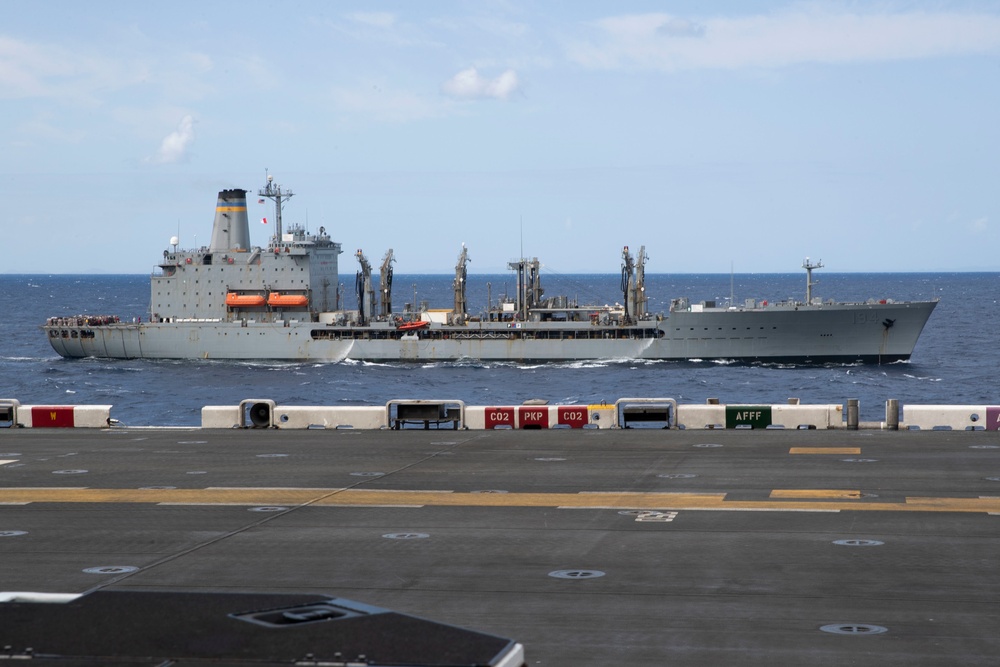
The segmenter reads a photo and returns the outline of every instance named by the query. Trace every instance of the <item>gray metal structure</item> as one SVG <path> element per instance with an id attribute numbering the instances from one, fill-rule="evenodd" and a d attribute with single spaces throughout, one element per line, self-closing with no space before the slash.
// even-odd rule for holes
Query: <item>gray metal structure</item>
<path id="1" fill-rule="evenodd" d="M 634 261 L 627 247 L 623 250 L 622 293 L 624 306 L 580 304 L 564 296 L 544 297 L 538 258 L 517 260 L 508 265 L 517 275 L 517 296 L 492 304 L 482 317 L 468 315 L 465 294 L 467 251 L 464 244 L 456 266 L 454 310 L 411 309 L 394 314 L 386 278 L 391 275 L 392 250 L 384 258 L 382 306 L 377 316 L 369 262 L 360 250 L 355 254 L 362 267 L 357 276 L 358 311 L 345 310 L 338 300 L 338 256 L 342 250 L 321 227 L 315 235 L 296 225 L 284 232 L 280 210 L 292 193 L 277 186 L 270 177 L 258 194 L 275 202 L 275 232 L 267 248 L 250 248 L 245 191 L 237 189 L 219 192 L 211 246 L 190 250 L 165 250 L 158 272 L 151 277 L 151 313 L 147 321 L 121 322 L 112 316 L 90 315 L 51 318 L 42 326 L 55 352 L 65 357 L 261 359 L 311 360 L 434 361 L 462 359 L 544 361 L 595 359 L 708 359 L 809 362 L 839 361 L 880 363 L 908 359 L 938 301 L 838 303 L 812 298 L 812 270 L 823 264 L 802 263 L 807 272 L 806 301 L 718 306 L 713 302 L 693 303 L 685 298 L 673 299 L 668 313 L 649 313 L 644 279 L 645 247 Z"/>

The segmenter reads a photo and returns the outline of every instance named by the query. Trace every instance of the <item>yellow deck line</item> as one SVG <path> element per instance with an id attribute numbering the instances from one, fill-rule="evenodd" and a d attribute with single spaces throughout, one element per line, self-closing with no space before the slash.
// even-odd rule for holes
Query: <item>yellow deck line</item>
<path id="1" fill-rule="evenodd" d="M 831 454 L 838 455 L 842 454 L 857 455 L 861 454 L 861 447 L 792 447 L 789 451 L 790 454 L 824 454 L 829 455 Z"/>
<path id="2" fill-rule="evenodd" d="M 780 489 L 771 491 L 770 498 L 782 498 L 803 499 L 816 498 L 849 499 L 853 498 L 860 499 L 862 495 L 861 491 L 857 490 L 810 489 Z"/>
<path id="3" fill-rule="evenodd" d="M 863 511 L 972 512 L 1000 513 L 1000 497 L 979 498 L 909 497 L 903 502 L 863 502 L 836 500 L 790 500 L 734 501 L 726 500 L 725 494 L 614 492 L 588 493 L 517 493 L 495 494 L 438 491 L 306 489 L 88 489 L 0 488 L 0 504 L 27 503 L 134 503 L 200 505 L 227 505 L 359 507 L 396 506 L 512 507 L 611 508 L 682 510 L 806 511 Z M 846 493 L 842 491 L 821 491 L 813 493 Z"/>

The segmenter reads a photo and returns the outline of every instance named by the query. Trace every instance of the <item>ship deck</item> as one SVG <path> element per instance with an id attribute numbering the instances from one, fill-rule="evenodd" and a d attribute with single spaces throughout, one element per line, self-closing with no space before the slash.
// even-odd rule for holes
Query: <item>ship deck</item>
<path id="1" fill-rule="evenodd" d="M 718 665 L 722 664 L 993 665 L 999 652 L 1000 450 L 995 434 L 983 432 L 558 430 L 554 431 L 285 431 L 122 428 L 108 431 L 41 429 L 0 431 L 0 590 L 70 593 L 125 591 L 325 594 L 505 637 L 524 644 L 527 665 Z"/>

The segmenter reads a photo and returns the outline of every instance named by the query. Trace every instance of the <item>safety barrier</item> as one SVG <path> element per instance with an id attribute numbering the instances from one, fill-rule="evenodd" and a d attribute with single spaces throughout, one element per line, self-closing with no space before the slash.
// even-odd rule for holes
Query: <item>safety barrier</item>
<path id="1" fill-rule="evenodd" d="M 549 405 L 532 402 L 523 405 L 467 406 L 460 400 L 397 399 L 388 401 L 384 406 L 279 406 L 271 399 L 245 399 L 237 406 L 207 406 L 202 409 L 202 428 L 353 428 L 360 429 L 443 428 L 480 430 L 513 429 L 596 428 L 601 429 L 634 428 L 640 425 L 683 429 L 758 428 L 818 429 L 843 428 L 843 406 L 838 404 L 800 405 L 797 399 L 789 399 L 789 404 L 761 405 L 724 405 L 711 398 L 705 405 L 679 405 L 673 398 L 621 398 L 612 404 L 568 405 Z"/>
<path id="2" fill-rule="evenodd" d="M 245 399 L 237 406 L 204 406 L 201 412 L 202 428 L 250 428 L 305 429 L 315 428 L 330 429 L 344 428 L 365 429 L 379 429 L 387 427 L 386 408 L 382 406 L 279 406 L 271 399 Z"/>
<path id="3" fill-rule="evenodd" d="M 17 411 L 20 404 L 18 400 L 14 399 L 0 399 L 0 428 L 10 428 L 18 426 L 17 417 Z"/>
<path id="4" fill-rule="evenodd" d="M 391 400 L 383 406 L 279 406 L 271 399 L 243 399 L 238 406 L 203 406 L 201 428 L 372 429 L 419 427 L 482 429 L 631 428 L 641 424 L 684 429 L 732 429 L 741 428 L 832 429 L 851 428 L 850 414 L 845 425 L 843 404 L 800 405 L 798 399 L 789 399 L 788 404 L 721 404 L 714 398 L 703 404 L 679 404 L 672 398 L 622 398 L 612 404 L 568 405 L 529 404 L 500 406 L 467 406 L 461 400 Z M 886 420 L 880 428 L 918 430 L 977 430 L 1000 431 L 1000 405 L 905 405 L 901 421 L 896 398 L 886 402 Z M 118 424 L 110 415 L 112 405 L 22 405 L 17 399 L 0 399 L 0 428 L 24 427 L 31 428 L 63 427 L 104 428 Z M 868 423 L 866 429 L 880 426 Z"/>
<path id="5" fill-rule="evenodd" d="M 73 427 L 82 428 L 107 428 L 113 423 L 110 415 L 111 405 L 14 405 L 11 414 L 16 420 L 17 425 L 26 428 Z"/>
<path id="6" fill-rule="evenodd" d="M 675 400 L 670 398 L 622 398 L 615 402 L 615 426 L 623 428 L 634 428 L 634 423 L 655 424 L 662 424 L 662 428 L 670 428 L 675 422 L 677 411 L 677 404 Z"/>
<path id="7" fill-rule="evenodd" d="M 1000 406 L 988 406 L 984 405 L 972 406 L 922 405 L 903 405 L 903 422 L 900 427 L 910 430 L 982 430 L 995 431 L 1000 430 Z"/>
<path id="8" fill-rule="evenodd" d="M 276 411 L 277 417 L 275 428 L 305 428 L 381 429 L 386 427 L 386 410 L 380 406 L 301 407 L 296 406 L 279 406 Z"/>
<path id="9" fill-rule="evenodd" d="M 617 404 L 565 405 L 467 406 L 463 401 L 451 399 L 445 400 L 400 399 L 388 401 L 385 406 L 278 406 L 272 399 L 244 399 L 238 406 L 203 406 L 201 413 L 201 428 L 254 428 L 299 429 L 314 428 L 399 429 L 409 427 L 467 429 L 478 430 L 500 428 L 533 429 L 576 428 L 616 428 Z"/>
<path id="10" fill-rule="evenodd" d="M 755 405 L 736 405 L 719 404 L 713 401 L 703 405 L 681 405 L 677 407 L 677 424 L 679 428 L 690 429 L 782 428 L 793 429 L 820 429 L 843 428 L 843 406 L 838 404 L 800 405 L 796 399 L 790 399 L 789 404 Z"/>
<path id="11" fill-rule="evenodd" d="M 434 400 L 407 399 L 403 400 L 390 400 L 385 407 L 385 421 L 392 429 L 399 429 L 411 424 L 422 425 L 424 429 L 429 429 L 432 423 L 439 428 L 443 424 L 450 425 L 454 430 L 465 424 L 466 416 L 466 407 L 464 402 L 459 400 Z"/>
<path id="12" fill-rule="evenodd" d="M 610 406 L 600 405 L 533 405 L 491 406 L 466 406 L 465 411 L 465 427 L 472 430 L 513 429 L 589 428 L 613 427 L 610 418 L 606 419 L 607 424 L 601 423 L 600 410 L 607 407 L 610 411 Z"/>
<path id="13" fill-rule="evenodd" d="M 235 428 L 240 426 L 240 410 L 238 406 L 204 406 L 201 411 L 201 427 L 209 429 L 212 428 Z"/>

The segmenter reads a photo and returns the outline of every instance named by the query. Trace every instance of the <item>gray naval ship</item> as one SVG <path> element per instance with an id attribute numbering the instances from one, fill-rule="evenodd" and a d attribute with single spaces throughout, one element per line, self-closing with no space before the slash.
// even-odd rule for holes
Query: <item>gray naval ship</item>
<path id="1" fill-rule="evenodd" d="M 516 294 L 491 301 L 487 313 L 469 314 L 465 295 L 468 254 L 463 244 L 455 270 L 453 308 L 440 310 L 408 307 L 397 313 L 392 306 L 392 249 L 381 264 L 378 299 L 373 284 L 371 263 L 358 250 L 357 309 L 344 309 L 339 292 L 338 257 L 343 251 L 322 226 L 315 235 L 298 225 L 282 228 L 282 207 L 293 194 L 269 178 L 257 194 L 274 202 L 274 233 L 267 248 L 251 247 L 245 189 L 232 189 L 219 192 L 210 246 L 180 251 L 175 237 L 151 279 L 150 314 L 145 321 L 125 322 L 107 314 L 49 318 L 42 327 L 55 351 L 64 357 L 237 359 L 413 361 L 476 360 L 543 361 L 627 359 L 882 363 L 908 359 L 937 302 L 870 301 L 862 303 L 837 303 L 812 297 L 812 271 L 823 264 L 806 261 L 806 300 L 775 302 L 748 300 L 740 306 L 674 299 L 667 314 L 648 312 L 645 283 L 645 248 L 633 256 L 627 247 L 622 252 L 622 305 L 583 305 L 562 296 L 544 297 L 538 259 L 520 259 L 508 265 L 516 274 Z"/>

